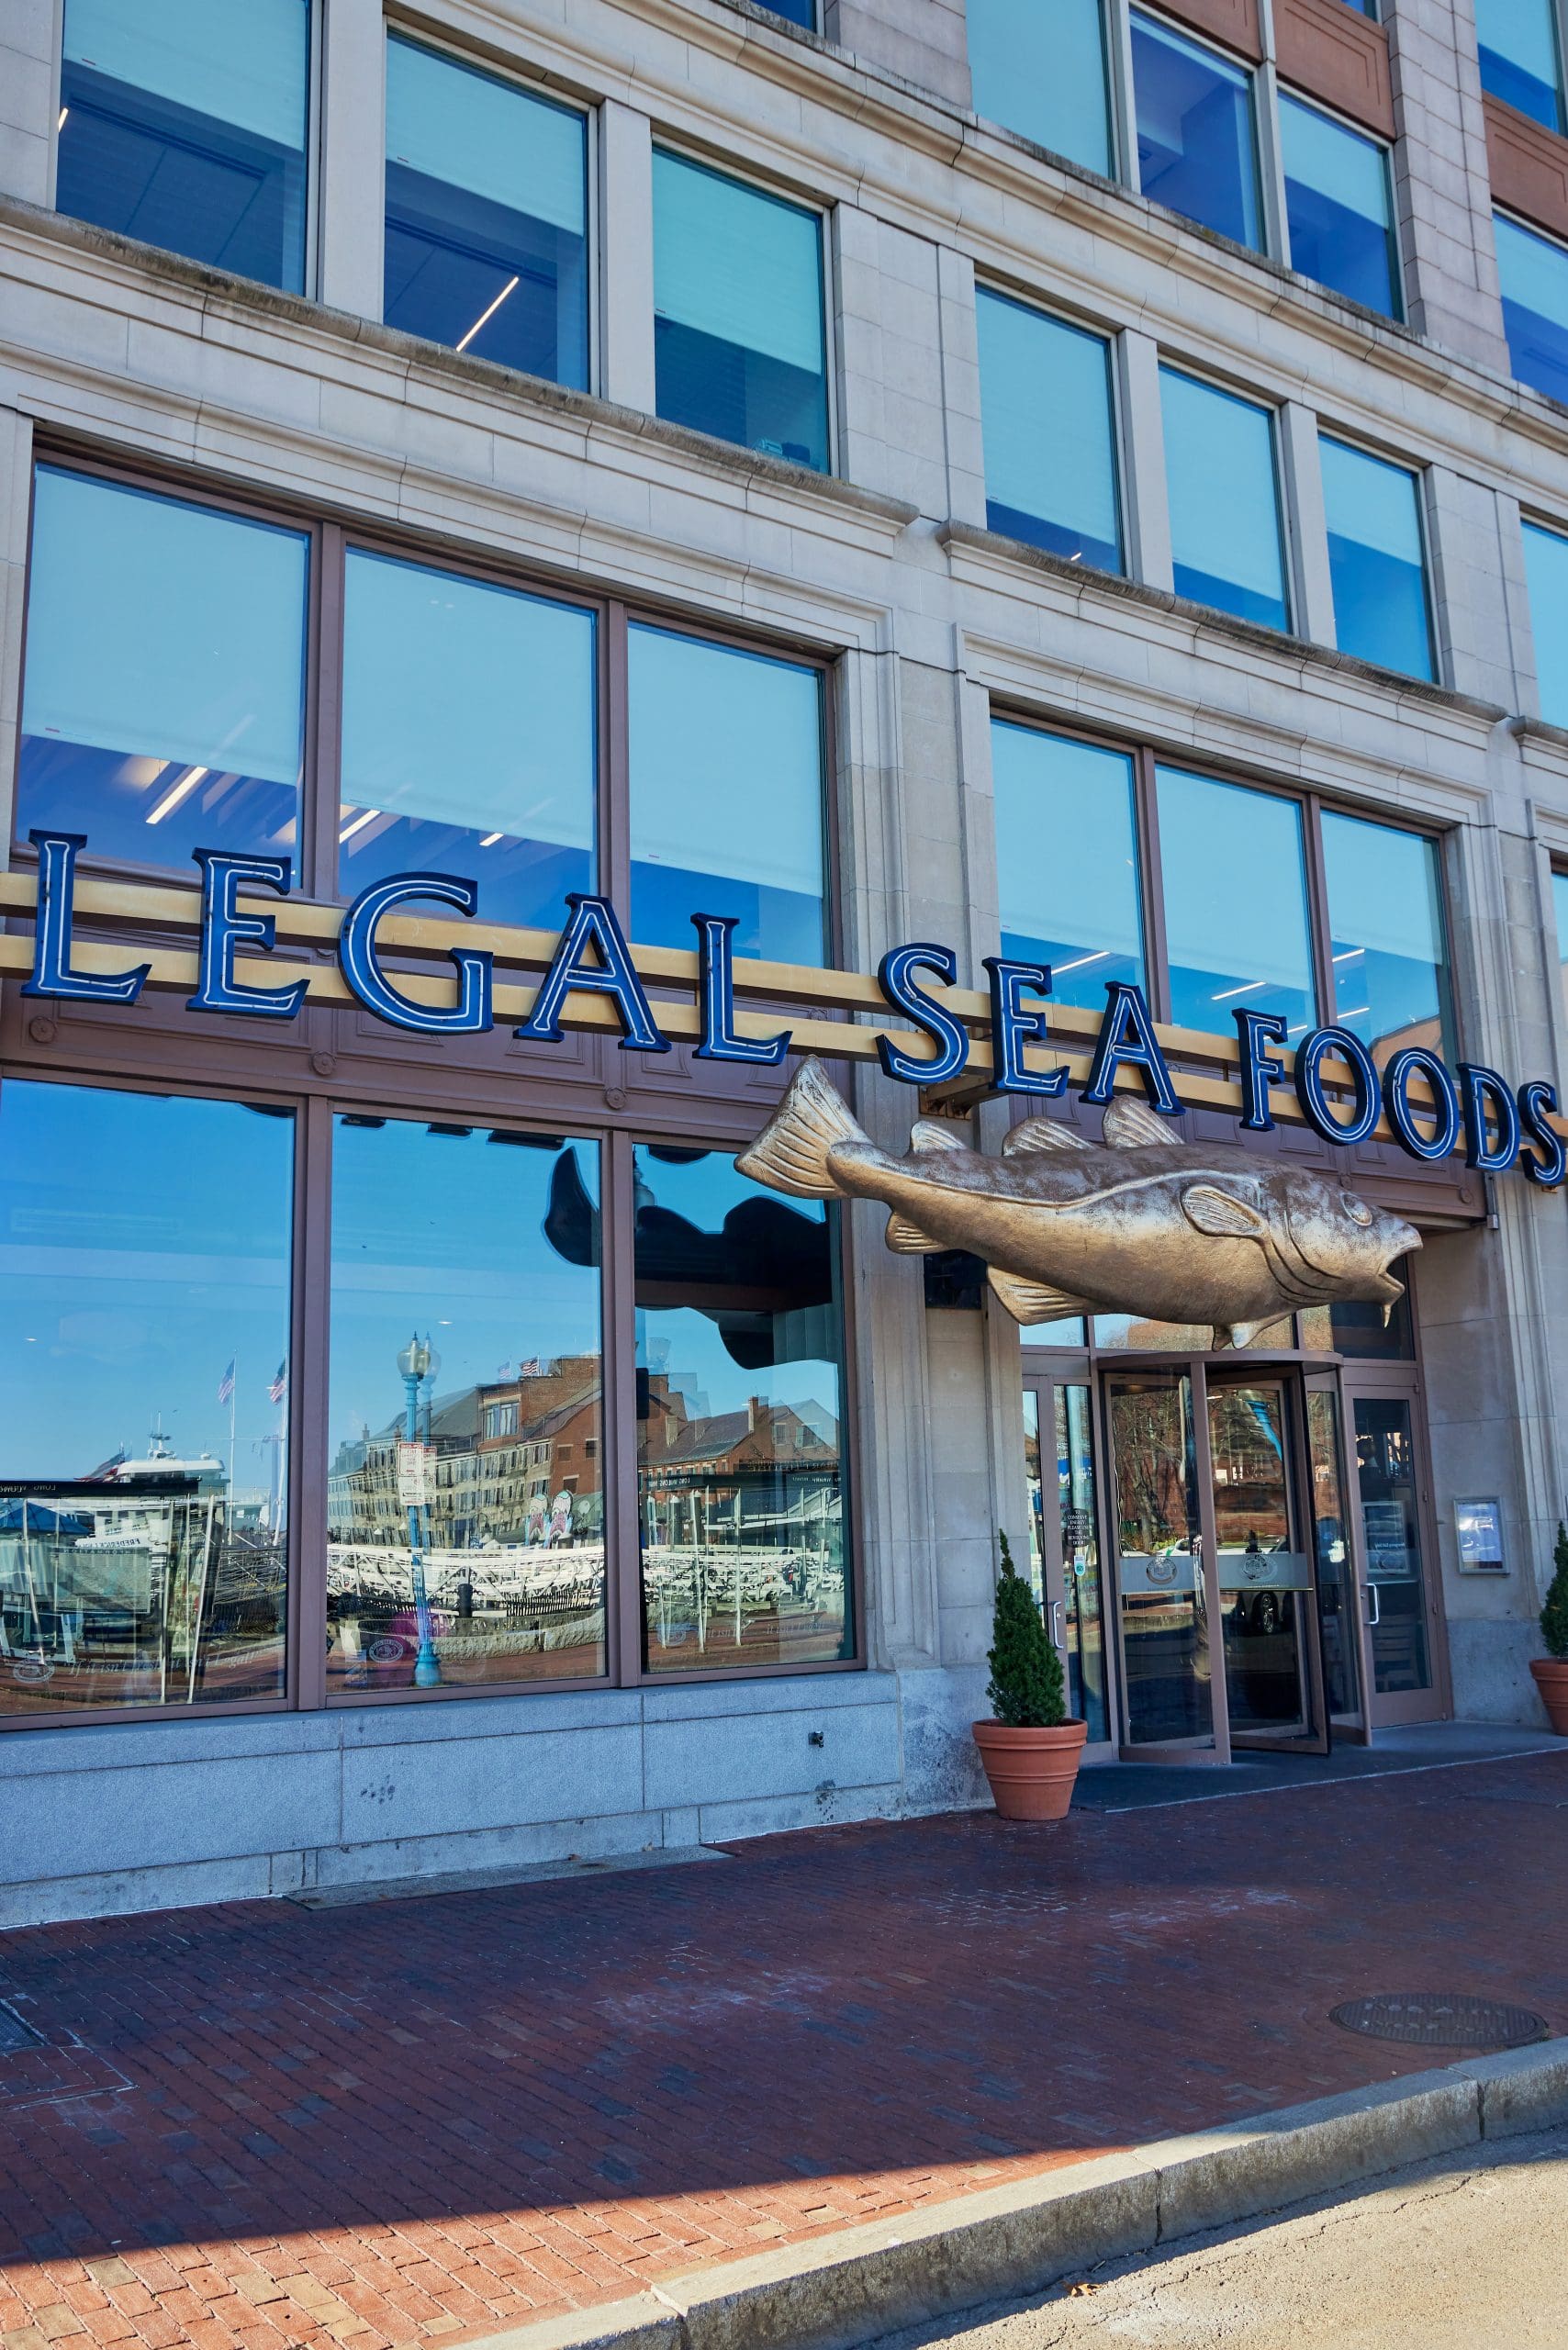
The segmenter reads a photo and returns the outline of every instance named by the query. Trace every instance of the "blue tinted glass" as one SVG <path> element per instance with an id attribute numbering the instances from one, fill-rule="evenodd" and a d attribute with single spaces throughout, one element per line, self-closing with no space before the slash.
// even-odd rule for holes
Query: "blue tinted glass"
<path id="1" fill-rule="evenodd" d="M 1386 150 L 1282 92 L 1280 115 L 1292 267 L 1369 308 L 1397 318 L 1401 309 Z"/>
<path id="2" fill-rule="evenodd" d="M 479 881 L 481 917 L 549 929 L 565 920 L 565 893 L 592 887 L 596 755 L 595 623 L 592 613 L 454 575 L 351 550 L 346 562 L 339 838 L 340 889 L 352 896 L 377 878 L 406 870 L 454 871 Z"/>
<path id="3" fill-rule="evenodd" d="M 735 916 L 736 955 L 815 965 L 824 955 L 823 800 L 821 682 L 817 670 L 644 626 L 628 632 L 633 935 L 641 943 L 692 949 L 692 912 Z"/>
<path id="4" fill-rule="evenodd" d="M 1131 21 L 1140 188 L 1145 196 L 1242 244 L 1260 250 L 1262 240 L 1256 161 L 1251 77 L 1248 73 L 1156 22 L 1135 13 Z"/>
<path id="5" fill-rule="evenodd" d="M 58 210 L 294 293 L 304 286 L 309 0 L 246 0 L 243 7 L 213 6 L 212 0 L 65 0 L 57 191 Z"/>
<path id="6" fill-rule="evenodd" d="M 1285 629 L 1288 620 L 1271 414 L 1267 410 L 1166 367 L 1160 370 L 1168 494 L 1176 593 L 1271 627 Z"/>
<path id="7" fill-rule="evenodd" d="M 587 128 L 582 116 L 532 96 L 514 85 L 395 38 L 388 41 L 386 66 L 387 137 L 385 305 L 386 322 L 458 349 L 579 388 L 588 382 Z"/>
<path id="8" fill-rule="evenodd" d="M 657 150 L 654 158 L 654 241 L 656 408 L 659 416 L 822 472 L 830 466 L 821 223 L 817 216 Z"/>
<path id="9" fill-rule="evenodd" d="M 308 543 L 303 535 L 84 476 L 40 467 L 36 485 L 17 821 L 19 837 L 42 823 L 85 834 L 93 855 L 143 865 L 174 865 L 189 878 L 191 851 L 198 846 L 294 856 L 302 744 Z"/>
<path id="10" fill-rule="evenodd" d="M 1282 1016 L 1296 1035 L 1311 1024 L 1316 1013 L 1300 808 L 1294 801 L 1166 767 L 1157 769 L 1159 845 L 1172 1017 L 1176 1024 L 1209 1033 L 1233 1034 L 1232 1011 L 1244 1007 Z"/>
<path id="11" fill-rule="evenodd" d="M 1552 0 L 1475 0 L 1475 19 L 1483 88 L 1495 96 L 1555 130 L 1563 129 L 1561 72 Z"/>
<path id="12" fill-rule="evenodd" d="M 981 289 L 977 306 L 989 527 L 992 530 L 1107 570 L 1122 569 L 1121 541 L 1108 344 L 1105 341 Z"/>
<path id="13" fill-rule="evenodd" d="M 1319 442 L 1338 645 L 1341 651 L 1411 676 L 1430 678 L 1434 673 L 1417 479 L 1411 473 L 1324 436 Z"/>
<path id="14" fill-rule="evenodd" d="M 772 13 L 801 28 L 814 31 L 816 28 L 816 0 L 759 0 L 759 4 Z"/>
<path id="15" fill-rule="evenodd" d="M 1132 759 L 1125 754 L 998 721 L 991 731 L 1002 955 L 1051 966 L 1055 999 L 1080 1007 L 1102 1008 L 1109 981 L 1143 982 L 1142 927 Z"/>
<path id="16" fill-rule="evenodd" d="M 967 33 L 974 111 L 1055 152 L 1108 176 L 1114 169 L 1107 96 L 1102 0 L 1056 0 L 1047 8 L 1037 0 L 968 0 Z"/>
<path id="17" fill-rule="evenodd" d="M 1568 537 L 1526 523 L 1523 534 L 1536 671 L 1542 716 L 1551 723 L 1568 727 Z M 1564 930 L 1564 943 L 1568 946 L 1568 930 Z"/>
<path id="18" fill-rule="evenodd" d="M 1493 216 L 1505 322 L 1513 373 L 1519 381 L 1562 402 L 1568 403 L 1568 250 L 1523 228 L 1501 215 Z"/>
<path id="19" fill-rule="evenodd" d="M 1367 1043 L 1380 1066 L 1404 1046 L 1419 1046 L 1452 1056 L 1452 1024 L 1437 845 L 1428 838 L 1361 819 L 1326 811 L 1322 824 L 1336 1008 L 1334 1017 Z"/>

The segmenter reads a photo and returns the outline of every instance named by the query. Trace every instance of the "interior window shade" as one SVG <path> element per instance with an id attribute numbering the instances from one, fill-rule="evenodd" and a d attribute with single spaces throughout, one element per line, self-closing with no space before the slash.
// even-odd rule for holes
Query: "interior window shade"
<path id="1" fill-rule="evenodd" d="M 1322 820 L 1330 928 L 1337 942 L 1439 967 L 1444 960 L 1435 850 L 1430 840 L 1394 828 L 1327 812 Z"/>
<path id="2" fill-rule="evenodd" d="M 1119 529 L 1109 416 L 1109 387 L 1105 345 L 1100 339 L 982 291 L 977 304 L 987 498 L 1101 542 L 1114 545 Z"/>
<path id="3" fill-rule="evenodd" d="M 1323 437 L 1319 444 L 1328 530 L 1417 568 L 1423 562 L 1415 480 L 1407 471 Z"/>
<path id="4" fill-rule="evenodd" d="M 1157 770 L 1159 846 L 1169 958 L 1172 966 L 1199 971 L 1214 968 L 1216 957 L 1236 974 L 1296 990 L 1311 990 L 1312 968 L 1307 930 L 1300 814 L 1294 802 L 1162 767 Z"/>
<path id="5" fill-rule="evenodd" d="M 655 630 L 633 627 L 629 635 L 632 851 L 633 860 L 709 872 L 774 889 L 820 896 L 823 880 L 820 687 L 816 671 Z"/>
<path id="6" fill-rule="evenodd" d="M 1384 150 L 1282 93 L 1281 111 L 1285 168 L 1290 179 L 1371 219 L 1386 218 L 1388 197 Z"/>
<path id="7" fill-rule="evenodd" d="M 1131 763 L 1126 755 L 997 722 L 991 734 L 1002 929 L 1024 936 L 1070 936 L 1080 948 L 1139 957 L 1142 943 L 1131 798 Z"/>
<path id="8" fill-rule="evenodd" d="M 1560 323 L 1568 319 L 1568 250 L 1529 231 L 1499 215 L 1494 221 L 1504 299 Z"/>
<path id="9" fill-rule="evenodd" d="M 1160 376 L 1171 535 L 1177 561 L 1185 567 L 1274 599 L 1282 594 L 1282 560 L 1271 418 L 1265 409 L 1164 368 Z"/>
<path id="10" fill-rule="evenodd" d="M 653 161 L 655 303 L 655 316 L 816 374 L 823 367 L 821 221 L 813 215 L 656 150 Z"/>
<path id="11" fill-rule="evenodd" d="M 294 787 L 300 772 L 308 543 L 302 535 L 86 477 L 41 468 L 37 478 L 23 731 L 102 750 L 207 766 Z"/>
<path id="12" fill-rule="evenodd" d="M 532 95 L 512 85 L 395 38 L 388 42 L 386 67 L 386 140 L 388 160 L 577 235 L 586 232 L 585 128 L 582 117 Z"/>
<path id="13" fill-rule="evenodd" d="M 307 118 L 308 13 L 306 0 L 67 0 L 63 44 L 64 58 L 203 115 L 238 127 L 291 150 L 304 147 Z"/>
<path id="14" fill-rule="evenodd" d="M 346 575 L 341 800 L 348 803 L 586 850 L 592 845 L 596 758 L 594 621 L 588 613 L 420 566 L 352 551 Z"/>

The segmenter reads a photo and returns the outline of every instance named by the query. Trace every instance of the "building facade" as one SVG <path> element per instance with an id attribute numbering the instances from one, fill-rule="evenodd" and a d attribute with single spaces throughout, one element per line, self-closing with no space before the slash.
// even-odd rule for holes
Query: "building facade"
<path id="1" fill-rule="evenodd" d="M 1538 1718 L 1527 1664 L 1568 1479 L 1568 1226 L 1549 1089 L 1568 1073 L 1568 130 L 1558 0 L 0 0 L 0 773 L 9 803 L 1 954 L 0 1922 L 137 1908 L 697 1841 L 973 1802 L 999 1528 L 1029 1561 L 1099 1762 L 1372 1737 L 1400 1722 Z M 1070 1311 L 1020 1328 L 963 1256 L 888 1248 L 876 1207 L 778 1198 L 734 1169 L 788 1081 L 772 1033 L 821 1052 L 871 1136 L 901 1150 L 921 1108 L 994 1151 L 1065 1058 L 1052 1114 L 1099 1139 L 1081 1081 L 1108 982 L 1141 989 L 1181 1087 L 1185 1134 L 1331 1172 L 1421 1233 L 1391 1317 L 1315 1296 L 1230 1347 L 1208 1328 Z M 913 941 L 978 1040 L 990 959 L 1052 972 L 1042 1051 L 1001 1091 L 986 1060 L 924 1093 L 877 1066 L 873 971 Z M 1267 1135 L 1240 1126 L 1237 1012 L 1270 1018 L 1282 1057 L 1328 1025 L 1377 1073 L 1356 1142 L 1292 1111 Z M 1534 1155 L 1498 1108 L 1467 1157 L 1430 1101 L 1431 1056 L 1538 1081 Z M 703 916 L 754 1002 L 723 1056 L 694 996 Z M 638 1032 L 608 979 L 625 939 L 654 1024 Z M 599 925 L 548 1004 L 566 922 Z M 1404 1137 L 1376 1088 L 1417 1069 Z"/>

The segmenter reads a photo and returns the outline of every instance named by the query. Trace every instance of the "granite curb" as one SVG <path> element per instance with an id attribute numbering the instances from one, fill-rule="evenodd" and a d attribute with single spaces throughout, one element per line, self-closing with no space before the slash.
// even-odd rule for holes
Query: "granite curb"
<path id="1" fill-rule="evenodd" d="M 475 2339 L 466 2350 L 847 2350 L 887 2332 L 999 2300 L 1039 2291 L 1066 2275 L 1207 2229 L 1232 2224 L 1432 2156 L 1568 2121 L 1568 2037 L 1411 2076 L 1120 2154 L 1071 2162 L 1052 2171 L 774 2251 L 663 2278 L 638 2295 Z"/>

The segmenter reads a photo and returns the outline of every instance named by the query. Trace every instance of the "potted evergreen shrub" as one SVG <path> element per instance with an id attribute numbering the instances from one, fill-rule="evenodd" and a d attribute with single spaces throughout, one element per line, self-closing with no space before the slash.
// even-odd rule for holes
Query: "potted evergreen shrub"
<path id="1" fill-rule="evenodd" d="M 1548 1652 L 1545 1658 L 1532 1661 L 1530 1668 L 1554 1731 L 1568 1737 L 1568 1529 L 1560 1519 L 1554 1552 L 1554 1572 L 1540 1618 L 1541 1633 Z"/>
<path id="2" fill-rule="evenodd" d="M 972 1726 L 998 1814 L 1004 1818 L 1034 1821 L 1059 1818 L 1067 1815 L 1086 1736 L 1086 1722 L 1067 1718 L 1063 1662 L 1047 1633 L 1031 1587 L 1014 1568 L 1006 1534 L 1000 1534 L 1002 1569 L 996 1590 L 989 1695 L 994 1718 Z"/>

